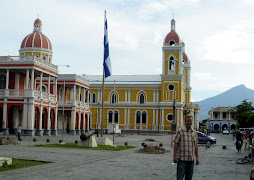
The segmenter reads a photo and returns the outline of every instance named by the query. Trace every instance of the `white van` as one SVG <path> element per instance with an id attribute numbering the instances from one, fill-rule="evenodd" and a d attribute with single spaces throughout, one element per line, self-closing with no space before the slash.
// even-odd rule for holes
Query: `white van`
<path id="1" fill-rule="evenodd" d="M 251 134 L 252 132 L 253 134 L 254 130 L 253 128 L 239 128 L 240 132 L 243 134 L 245 134 L 248 129 L 250 132 Z"/>

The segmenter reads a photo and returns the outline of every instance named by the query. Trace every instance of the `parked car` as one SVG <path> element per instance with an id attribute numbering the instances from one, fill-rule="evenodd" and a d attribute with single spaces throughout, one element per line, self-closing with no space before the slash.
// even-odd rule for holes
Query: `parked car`
<path id="1" fill-rule="evenodd" d="M 229 134 L 229 131 L 226 129 L 224 129 L 223 132 L 223 134 Z"/>
<path id="2" fill-rule="evenodd" d="M 207 140 L 207 144 L 209 145 L 214 144 L 216 144 L 216 138 L 215 138 L 211 136 L 207 136 L 207 139 L 206 136 L 205 134 L 201 132 L 197 132 L 198 134 L 198 140 L 199 142 L 197 143 L 202 144 L 206 143 L 206 138 Z"/>

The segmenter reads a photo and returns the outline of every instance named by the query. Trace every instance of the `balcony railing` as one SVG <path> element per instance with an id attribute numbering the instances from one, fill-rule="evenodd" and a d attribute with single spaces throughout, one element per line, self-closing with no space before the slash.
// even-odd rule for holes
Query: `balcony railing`
<path id="1" fill-rule="evenodd" d="M 56 102 L 56 100 L 57 100 L 55 95 L 42 92 L 34 90 L 28 89 L 17 90 L 15 89 L 0 89 L 0 98 L 6 97 L 13 98 L 25 98 L 30 97 L 35 99 L 36 100 L 42 100 L 46 102 L 50 101 L 51 102 Z"/>

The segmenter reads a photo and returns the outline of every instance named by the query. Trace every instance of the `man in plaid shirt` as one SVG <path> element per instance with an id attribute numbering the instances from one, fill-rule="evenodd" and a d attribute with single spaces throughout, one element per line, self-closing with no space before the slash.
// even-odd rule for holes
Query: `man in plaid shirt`
<path id="1" fill-rule="evenodd" d="M 188 114 L 185 118 L 185 127 L 179 129 L 176 134 L 174 141 L 175 145 L 174 146 L 174 154 L 173 159 L 174 163 L 177 163 L 177 180 L 183 180 L 184 176 L 185 176 L 185 180 L 191 180 L 193 175 L 194 163 L 194 156 L 196 156 L 196 163 L 194 164 L 198 165 L 199 164 L 198 153 L 198 145 L 197 147 L 198 140 L 198 136 L 196 131 L 191 128 L 192 124 L 192 116 Z"/>

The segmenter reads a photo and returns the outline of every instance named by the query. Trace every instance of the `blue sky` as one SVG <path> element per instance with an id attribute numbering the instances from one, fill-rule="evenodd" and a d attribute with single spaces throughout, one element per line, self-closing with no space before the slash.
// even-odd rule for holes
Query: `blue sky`
<path id="1" fill-rule="evenodd" d="M 185 50 L 191 62 L 191 75 L 192 101 L 198 101 L 216 95 L 240 84 L 244 84 L 249 88 L 254 89 L 253 77 L 254 59 L 254 13 L 252 13 L 254 6 L 254 1 L 250 0 L 159 0 L 102 0 L 92 1 L 86 0 L 74 1 L 46 0 L 41 1 L 35 0 L 1 0 L 0 20 L 1 24 L 0 33 L 0 56 L 9 55 L 17 55 L 22 41 L 25 36 L 33 31 L 33 24 L 38 15 L 42 22 L 42 31 L 51 41 L 53 48 L 53 63 L 58 65 L 69 64 L 70 68 L 59 66 L 59 73 L 96 74 L 102 74 L 103 46 L 103 33 L 104 9 L 107 11 L 110 54 L 113 74 L 161 74 L 162 68 L 162 46 L 164 38 L 170 30 L 170 22 L 174 14 L 176 22 L 176 31 L 185 43 Z"/>

